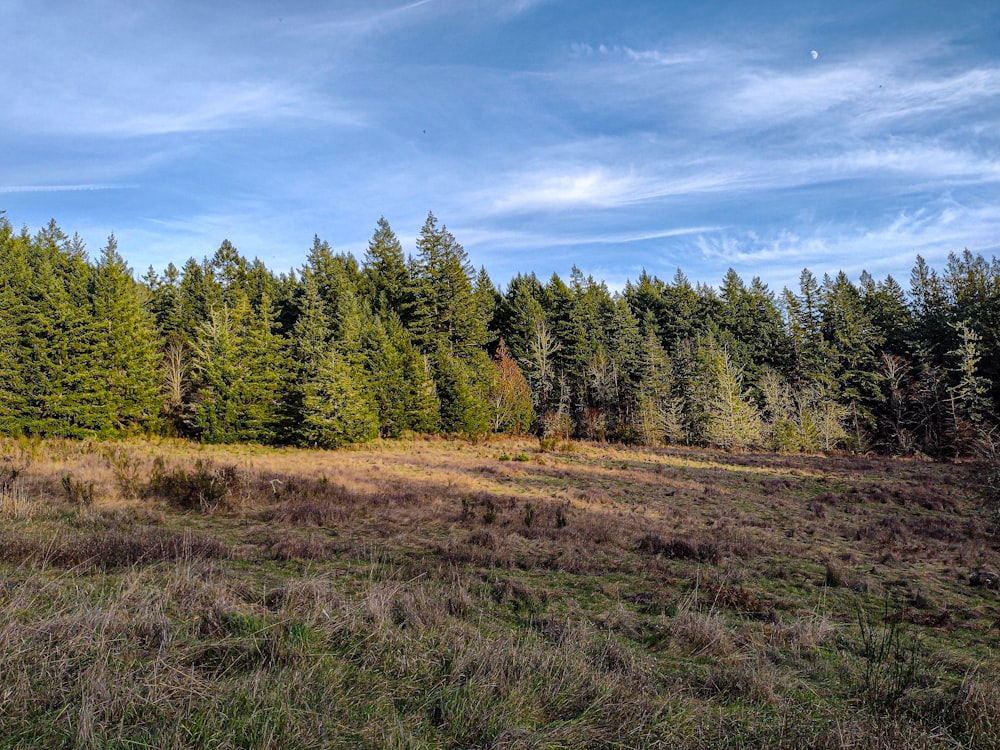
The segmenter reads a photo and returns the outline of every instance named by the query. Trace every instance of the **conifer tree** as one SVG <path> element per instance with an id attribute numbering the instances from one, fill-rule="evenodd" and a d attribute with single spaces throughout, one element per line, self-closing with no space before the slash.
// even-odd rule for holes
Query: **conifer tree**
<path id="1" fill-rule="evenodd" d="M 302 418 L 300 437 L 301 444 L 323 448 L 335 448 L 348 443 L 362 442 L 378 437 L 378 426 L 375 403 L 367 390 L 359 387 L 351 366 L 341 355 L 332 349 L 318 362 L 315 375 L 303 385 Z"/>
<path id="2" fill-rule="evenodd" d="M 374 234 L 369 243 L 363 266 L 363 281 L 364 291 L 372 310 L 384 315 L 394 314 L 405 320 L 412 308 L 412 298 L 411 281 L 402 247 L 397 237 L 384 217 L 380 217 Z"/>
<path id="3" fill-rule="evenodd" d="M 490 428 L 489 390 L 492 383 L 493 366 L 485 352 L 480 351 L 468 360 L 458 358 L 442 345 L 435 354 L 432 360 L 434 380 L 440 404 L 441 427 L 446 432 L 468 436 L 479 435 L 488 432 Z"/>
<path id="4" fill-rule="evenodd" d="M 146 308 L 141 288 L 134 280 L 130 270 L 118 252 L 115 236 L 111 235 L 94 270 L 93 295 L 94 321 L 99 332 L 96 350 L 97 373 L 102 382 L 102 403 L 107 412 L 106 422 L 115 431 L 148 427 L 159 412 L 160 372 L 159 341 L 154 321 Z"/>
<path id="5" fill-rule="evenodd" d="M 183 317 L 183 309 L 180 290 L 180 272 L 173 263 L 169 263 L 161 276 L 150 266 L 142 280 L 147 290 L 147 308 L 152 314 L 161 338 L 165 341 L 174 342 L 189 343 Z"/>
<path id="6" fill-rule="evenodd" d="M 642 374 L 638 388 L 635 416 L 635 435 L 643 445 L 660 445 L 667 442 L 680 442 L 683 438 L 680 415 L 681 403 L 674 392 L 676 386 L 673 366 L 654 329 L 647 331 L 642 350 Z"/>
<path id="7" fill-rule="evenodd" d="M 286 355 L 291 371 L 284 384 L 281 402 L 279 436 L 280 441 L 291 444 L 302 444 L 306 441 L 302 431 L 304 412 L 304 386 L 318 376 L 321 362 L 332 349 L 332 338 L 328 318 L 315 275 L 307 268 L 302 275 L 297 306 L 296 321 L 286 344 Z"/>
<path id="8" fill-rule="evenodd" d="M 222 287 L 215 279 L 213 270 L 207 261 L 202 265 L 192 257 L 183 266 L 178 286 L 179 304 L 179 329 L 183 332 L 184 340 L 193 346 L 202 325 L 209 321 L 212 315 L 224 305 L 224 295 Z"/>
<path id="9" fill-rule="evenodd" d="M 745 448 L 760 444 L 762 437 L 762 427 L 758 410 L 744 390 L 744 374 L 736 365 L 725 349 L 720 346 L 710 344 L 707 353 L 709 371 L 708 375 L 713 386 L 713 392 L 705 405 L 708 416 L 705 434 L 708 442 L 728 450 Z"/>
<path id="10" fill-rule="evenodd" d="M 433 353 L 443 348 L 460 357 L 470 357 L 487 343 L 489 321 L 483 304 L 476 299 L 473 269 L 463 248 L 443 225 L 439 228 L 434 214 L 429 214 L 418 238 L 414 283 L 414 308 L 411 327 L 416 341 L 424 352 Z"/>
<path id="11" fill-rule="evenodd" d="M 10 223 L 0 210 L 0 434 L 10 435 L 21 433 L 26 402 L 25 395 L 26 388 L 21 365 L 21 345 L 19 329 L 24 317 L 24 286 L 29 273 L 22 240 L 13 233 Z"/>
<path id="12" fill-rule="evenodd" d="M 75 236 L 71 241 L 53 221 L 27 245 L 27 260 L 31 273 L 25 281 L 24 313 L 19 326 L 22 373 L 27 388 L 23 428 L 29 434 L 79 437 L 108 432 L 112 427 L 102 406 L 101 385 L 97 376 L 96 350 L 98 334 L 94 323 L 90 298 L 91 271 L 82 242 Z"/>
<path id="13" fill-rule="evenodd" d="M 232 311 L 226 306 L 212 312 L 208 321 L 201 325 L 194 349 L 194 368 L 197 375 L 197 394 L 194 405 L 195 427 L 199 436 L 208 442 L 230 443 L 237 442 L 270 442 L 275 439 L 278 416 L 279 386 L 282 378 L 277 337 L 273 333 L 274 317 L 269 304 L 259 313 L 253 313 L 246 296 L 237 299 L 237 307 Z"/>
<path id="14" fill-rule="evenodd" d="M 387 330 L 392 344 L 398 356 L 402 373 L 404 386 L 400 397 L 405 407 L 404 414 L 403 429 L 421 433 L 437 433 L 441 428 L 441 405 L 432 373 L 432 368 L 427 356 L 423 355 L 412 341 L 407 331 L 396 320 L 391 320 Z"/>

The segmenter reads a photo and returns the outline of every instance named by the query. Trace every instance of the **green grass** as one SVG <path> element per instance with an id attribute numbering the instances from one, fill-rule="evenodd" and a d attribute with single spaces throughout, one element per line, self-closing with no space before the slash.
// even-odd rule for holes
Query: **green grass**
<path id="1" fill-rule="evenodd" d="M 198 446 L 175 442 L 100 444 L 6 442 L 1 460 L 18 470 L 17 501 L 0 505 L 0 748 L 494 747 L 499 748 L 1000 747 L 1000 667 L 996 656 L 999 592 L 969 586 L 970 572 L 1000 567 L 1000 551 L 976 495 L 978 467 L 844 457 L 731 455 L 686 449 L 644 450 L 575 444 L 572 453 L 547 452 L 545 462 L 496 462 L 496 454 L 538 455 L 528 442 L 508 441 L 493 449 L 431 439 L 334 453 Z M 78 503 L 62 484 L 67 474 L 94 491 L 93 502 Z"/>

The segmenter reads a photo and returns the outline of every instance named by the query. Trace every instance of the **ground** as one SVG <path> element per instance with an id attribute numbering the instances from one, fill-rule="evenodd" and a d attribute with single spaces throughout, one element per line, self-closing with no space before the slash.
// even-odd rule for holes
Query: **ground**
<path id="1" fill-rule="evenodd" d="M 5 440 L 0 473 L 0 748 L 27 747 L 490 747 L 494 748 L 663 747 L 1000 747 L 1000 595 L 990 574 L 1000 570 L 1000 538 L 982 504 L 983 466 L 855 456 L 786 456 L 563 443 L 546 452 L 529 439 L 480 443 L 416 438 L 333 452 L 206 446 L 177 441 L 96 442 Z"/>

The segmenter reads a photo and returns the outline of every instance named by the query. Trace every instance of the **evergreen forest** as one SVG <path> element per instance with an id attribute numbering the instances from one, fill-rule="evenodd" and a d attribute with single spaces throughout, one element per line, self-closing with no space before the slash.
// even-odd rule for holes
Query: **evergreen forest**
<path id="1" fill-rule="evenodd" d="M 210 443 L 248 442 L 328 448 L 411 432 L 479 436 L 494 432 L 658 445 L 670 443 L 788 452 L 867 451 L 952 458 L 992 449 L 1000 397 L 1000 261 L 966 251 L 953 253 L 939 271 L 917 256 L 905 286 L 892 277 L 822 277 L 803 269 L 797 289 L 773 291 L 758 277 L 747 282 L 731 269 L 717 286 L 691 281 L 680 270 L 668 281 L 644 273 L 618 293 L 573 267 L 568 278 L 518 274 L 502 289 L 472 265 L 462 245 L 433 214 L 427 216 L 412 253 L 405 252 L 386 219 L 379 219 L 363 259 L 335 251 L 317 236 L 300 269 L 277 274 L 224 240 L 212 256 L 135 276 L 111 236 L 93 259 L 78 236 L 68 236 L 54 221 L 33 234 L 0 217 L 0 434 L 73 437 L 168 434 Z"/>

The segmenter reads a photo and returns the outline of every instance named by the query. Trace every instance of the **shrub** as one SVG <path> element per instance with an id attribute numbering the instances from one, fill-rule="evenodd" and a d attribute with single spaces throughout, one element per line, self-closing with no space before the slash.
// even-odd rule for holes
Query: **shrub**
<path id="1" fill-rule="evenodd" d="M 699 562 L 717 563 L 720 559 L 720 554 L 716 545 L 711 542 L 701 542 L 695 543 L 686 539 L 674 538 L 665 541 L 658 535 L 654 533 L 649 533 L 640 538 L 637 550 L 674 559 L 691 560 Z"/>
<path id="2" fill-rule="evenodd" d="M 166 471 L 162 460 L 158 458 L 154 465 L 149 485 L 149 493 L 160 497 L 183 509 L 199 510 L 203 512 L 211 512 L 227 501 L 231 496 L 240 478 L 237 469 L 232 466 L 217 467 L 200 459 L 196 460 L 193 471 L 189 473 L 182 468 Z"/>
<path id="3" fill-rule="evenodd" d="M 860 671 L 857 676 L 857 691 L 863 703 L 874 710 L 892 712 L 914 684 L 920 668 L 917 658 L 918 644 L 907 636 L 901 618 L 890 615 L 890 606 L 888 600 L 884 604 L 882 616 L 869 614 L 858 606 L 857 619 L 859 631 L 857 650 L 861 659 Z"/>
<path id="4" fill-rule="evenodd" d="M 93 482 L 87 482 L 75 480 L 71 474 L 66 474 L 61 481 L 63 488 L 70 503 L 77 505 L 81 505 L 88 506 L 93 504 L 95 495 L 95 486 Z"/>

